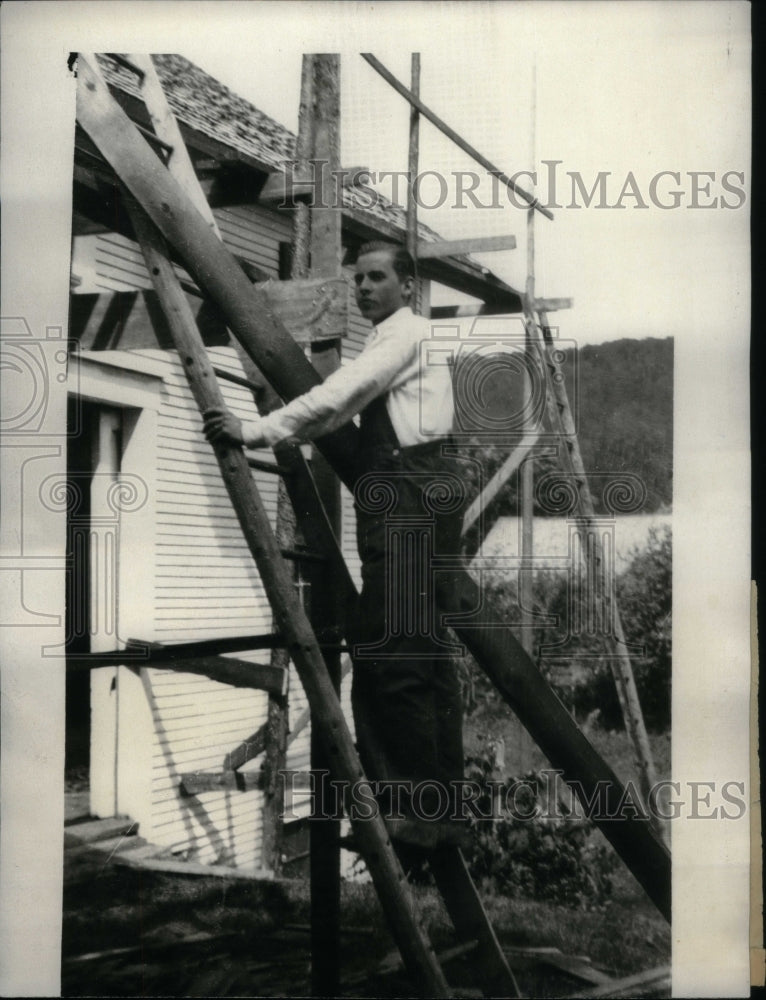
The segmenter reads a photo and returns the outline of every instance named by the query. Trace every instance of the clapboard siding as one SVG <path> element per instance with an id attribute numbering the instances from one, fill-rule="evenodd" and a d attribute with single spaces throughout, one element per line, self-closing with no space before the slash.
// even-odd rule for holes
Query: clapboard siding
<path id="1" fill-rule="evenodd" d="M 136 243 L 118 233 L 108 232 L 74 238 L 72 271 L 80 280 L 79 293 L 148 289 L 153 287 L 140 249 Z M 246 259 L 275 277 L 279 277 L 279 243 L 291 240 L 291 223 L 289 218 L 263 206 L 257 205 L 215 209 L 214 213 L 224 243 L 231 252 Z M 179 266 L 174 267 L 179 278 L 189 280 L 188 274 Z"/>
<path id="2" fill-rule="evenodd" d="M 155 537 L 156 591 L 153 632 L 155 640 L 172 643 L 204 638 L 266 633 L 271 630 L 271 610 L 251 556 L 245 544 L 211 449 L 202 436 L 200 418 L 175 353 L 149 349 L 135 352 L 162 364 L 164 371 L 162 401 L 158 418 Z M 183 772 L 201 770 L 220 771 L 225 755 L 266 722 L 268 698 L 263 691 L 236 689 L 198 675 L 156 669 L 147 671 L 154 728 L 151 774 L 151 830 L 141 832 L 168 850 L 206 862 L 222 860 L 249 868 L 260 867 L 262 793 L 214 792 L 192 798 L 182 797 L 179 786 Z M 252 419 L 256 412 L 249 390 L 221 382 L 227 405 L 242 418 Z M 253 474 L 272 524 L 276 521 L 277 484 L 274 476 L 258 472 Z M 210 348 L 212 363 L 242 375 L 241 366 L 233 348 Z M 255 663 L 269 663 L 268 650 L 236 655 Z"/>
<path id="3" fill-rule="evenodd" d="M 166 643 L 271 632 L 272 613 L 253 560 L 244 542 L 211 448 L 202 437 L 200 417 L 174 352 L 146 348 L 135 352 L 162 367 L 163 379 L 157 430 L 156 468 L 152 470 L 155 502 L 155 600 L 153 621 L 147 624 L 147 635 Z M 154 724 L 150 775 L 151 821 L 141 834 L 171 851 L 206 862 L 220 861 L 251 869 L 260 867 L 263 797 L 260 792 L 211 792 L 188 798 L 180 793 L 181 774 L 197 770 L 220 771 L 226 754 L 256 731 L 267 720 L 268 696 L 262 691 L 236 689 L 201 676 L 157 669 L 145 670 L 145 685 Z M 73 270 L 84 278 L 80 291 L 125 290 L 151 287 L 139 248 L 121 236 L 106 234 L 78 239 Z M 216 216 L 226 245 L 276 277 L 279 263 L 279 243 L 291 240 L 290 220 L 258 206 L 217 209 Z M 352 498 L 342 487 L 342 548 L 356 584 L 360 582 Z M 368 329 L 352 302 L 348 335 L 343 341 L 342 360 L 347 364 L 363 349 Z M 224 381 L 220 382 L 228 407 L 245 420 L 256 415 L 250 391 Z M 308 725 L 288 748 L 287 768 L 302 771 L 310 769 L 310 729 Z M 253 475 L 272 524 L 276 521 L 278 478 L 260 471 Z M 290 665 L 289 712 L 293 724 L 307 704 L 295 667 Z M 212 363 L 242 376 L 244 372 L 233 348 L 208 348 Z M 292 805 L 293 814 L 305 814 L 309 808 L 309 793 L 298 791 Z M 343 683 L 341 702 L 352 729 L 349 675 Z M 254 663 L 269 663 L 269 650 L 237 655 Z M 250 762 L 245 769 L 257 771 L 263 758 Z M 271 451 L 262 451 L 257 457 L 272 460 Z"/>
<path id="4" fill-rule="evenodd" d="M 277 276 L 279 271 L 279 242 L 290 242 L 292 235 L 292 228 L 290 218 L 259 206 L 238 206 L 218 210 L 214 212 L 224 242 L 232 251 Z"/>

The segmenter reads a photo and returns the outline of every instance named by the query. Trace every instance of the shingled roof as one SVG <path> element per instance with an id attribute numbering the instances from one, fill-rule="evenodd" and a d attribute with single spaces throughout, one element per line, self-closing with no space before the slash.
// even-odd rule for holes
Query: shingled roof
<path id="1" fill-rule="evenodd" d="M 272 172 L 283 168 L 284 161 L 294 158 L 296 139 L 294 134 L 184 57 L 177 54 L 153 54 L 153 59 L 172 111 L 181 123 L 238 154 L 243 161 L 266 172 Z M 375 191 L 372 199 L 368 193 L 374 189 L 356 189 L 352 187 L 343 190 L 345 214 L 374 226 L 377 220 L 403 236 L 406 232 L 406 211 Z M 140 92 L 135 75 L 108 55 L 99 55 L 99 63 L 110 86 L 140 100 Z M 507 291 L 512 290 L 469 256 L 462 255 L 452 258 L 477 276 L 489 278 Z M 420 239 L 431 242 L 439 239 L 438 233 L 419 222 L 418 233 Z"/>

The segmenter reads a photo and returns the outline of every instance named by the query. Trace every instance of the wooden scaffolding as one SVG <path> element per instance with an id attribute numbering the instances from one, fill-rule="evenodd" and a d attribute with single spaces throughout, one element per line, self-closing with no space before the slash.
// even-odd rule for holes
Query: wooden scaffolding
<path id="1" fill-rule="evenodd" d="M 222 314 L 235 343 L 261 413 L 310 389 L 338 366 L 343 325 L 340 205 L 314 213 L 302 198 L 300 180 L 309 161 L 325 161 L 329 179 L 339 172 L 339 57 L 304 57 L 296 171 L 271 177 L 260 197 L 288 194 L 295 199 L 292 280 L 263 287 L 256 269 L 246 268 L 224 247 L 149 57 L 118 57 L 137 78 L 154 128 L 143 136 L 110 94 L 94 55 L 79 55 L 77 121 L 121 185 L 122 200 L 143 253 L 174 344 L 200 411 L 224 405 L 217 379 L 231 376 L 213 368 L 172 262 L 178 259 Z M 253 463 L 238 446 L 217 445 L 214 450 L 223 480 L 272 606 L 275 628 L 270 635 L 166 646 L 140 644 L 81 662 L 83 669 L 108 663 L 159 664 L 269 690 L 268 722 L 229 755 L 221 773 L 183 776 L 187 795 L 214 788 L 263 788 L 269 821 L 264 849 L 271 858 L 279 857 L 279 770 L 283 768 L 288 729 L 284 694 L 288 659 L 295 663 L 312 711 L 312 769 L 326 769 L 348 786 L 366 782 L 338 697 L 345 626 L 357 592 L 338 545 L 339 481 L 352 488 L 356 429 L 350 424 L 318 441 L 311 469 L 298 446 L 275 447 L 275 463 Z M 441 610 L 452 615 L 455 631 L 546 755 L 585 800 L 602 792 L 605 818 L 615 812 L 626 790 L 585 738 L 509 627 L 498 627 L 471 577 L 463 571 L 457 588 L 436 592 Z M 382 818 L 354 823 L 354 839 L 367 864 L 402 958 L 416 988 L 424 996 L 447 996 L 451 993 L 423 927 Z M 578 512 L 586 527 L 595 516 L 547 315 L 568 302 L 535 298 L 533 217 L 551 214 L 530 195 L 517 191 L 528 203 L 529 276 L 523 302 L 528 351 L 545 376 L 552 426 L 563 442 L 564 467 L 576 483 Z M 516 983 L 457 847 L 433 851 L 429 864 L 461 941 L 477 943 L 477 969 L 485 995 L 519 996 Z M 312 822 L 312 993 L 326 997 L 339 991 L 339 830 L 337 820 Z M 670 857 L 661 836 L 644 821 L 625 817 L 620 823 L 595 820 L 663 915 L 670 917 Z M 608 596 L 615 628 L 609 638 L 618 690 L 647 796 L 654 779 L 649 750 L 613 592 Z M 503 182 L 515 189 L 514 182 L 452 131 L 418 98 L 419 58 L 413 57 L 412 87 L 405 88 L 371 55 L 363 56 L 411 104 L 410 173 L 417 174 L 419 117 L 424 116 Z M 415 197 L 409 193 L 406 242 L 424 272 L 442 255 L 513 246 L 513 238 L 420 244 Z M 310 363 L 287 330 L 284 319 L 296 301 L 317 296 L 320 290 L 330 304 L 324 335 L 312 342 Z M 495 480 L 488 483 L 478 504 L 487 503 L 514 469 L 524 462 L 525 559 L 531 557 L 532 463 L 528 459 L 536 437 L 531 425 Z M 276 536 L 250 472 L 254 464 L 279 476 L 283 485 Z M 310 615 L 303 609 L 286 560 L 298 561 L 316 581 Z M 221 654 L 270 647 L 272 664 L 258 667 Z M 257 777 L 239 771 L 243 764 L 265 750 L 265 767 Z M 486 302 L 484 312 L 507 312 L 507 296 Z M 597 544 L 592 551 L 596 562 L 603 557 Z"/>

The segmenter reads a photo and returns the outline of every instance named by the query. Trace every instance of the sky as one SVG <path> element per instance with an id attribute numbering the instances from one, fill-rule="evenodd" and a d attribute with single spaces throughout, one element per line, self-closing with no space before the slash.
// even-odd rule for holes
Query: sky
<path id="1" fill-rule="evenodd" d="M 662 3 L 491 3 L 459 4 L 299 5 L 305 24 L 290 16 L 296 5 L 257 4 L 242 26 L 259 22 L 269 45 L 249 42 L 247 58 L 238 57 L 239 46 L 191 42 L 178 50 L 287 127 L 296 130 L 302 50 L 316 50 L 318 40 L 341 55 L 341 163 L 384 171 L 404 171 L 407 165 L 409 107 L 358 54 L 371 50 L 404 84 L 409 82 L 411 51 L 421 52 L 421 97 L 434 111 L 505 172 L 535 171 L 542 203 L 559 204 L 552 221 L 535 216 L 536 288 L 539 295 L 574 298 L 574 309 L 557 315 L 562 335 L 589 344 L 624 336 L 693 336 L 703 325 L 712 331 L 732 322 L 732 301 L 748 298 L 748 233 L 750 161 L 748 13 L 744 4 Z M 479 260 L 515 287 L 523 289 L 526 277 L 526 211 L 492 190 L 483 170 L 426 121 L 421 124 L 420 171 L 438 171 L 446 180 L 423 179 L 422 203 L 419 218 L 447 238 L 514 234 L 517 249 L 478 256 Z M 459 193 L 455 172 L 473 170 L 482 177 L 477 207 Z M 386 177 L 376 187 L 392 197 L 393 181 Z M 518 182 L 530 191 L 530 179 L 523 175 Z"/>

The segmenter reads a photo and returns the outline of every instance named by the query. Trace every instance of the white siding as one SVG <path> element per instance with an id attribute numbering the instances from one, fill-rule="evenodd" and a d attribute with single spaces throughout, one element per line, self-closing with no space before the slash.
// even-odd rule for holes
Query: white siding
<path id="1" fill-rule="evenodd" d="M 180 365 L 173 352 L 147 351 L 138 352 L 164 364 L 165 372 L 158 424 L 158 457 L 156 473 L 156 597 L 152 638 L 167 643 L 268 632 L 271 628 L 271 612 L 259 577 L 242 536 L 211 450 L 201 434 L 201 422 Z M 154 718 L 154 739 L 151 777 L 152 825 L 141 833 L 162 846 L 205 862 L 223 860 L 246 868 L 260 867 L 260 833 L 263 798 L 260 792 L 213 792 L 190 798 L 180 796 L 180 774 L 197 770 L 220 771 L 225 755 L 266 721 L 268 697 L 264 692 L 236 689 L 200 676 L 153 669 L 146 672 L 145 684 Z M 255 410 L 248 390 L 224 382 L 220 383 L 229 407 L 242 418 L 252 418 Z M 273 525 L 276 517 L 277 478 L 267 473 L 253 474 Z M 241 375 L 243 371 L 232 348 L 209 349 L 213 363 Z M 242 658 L 268 664 L 270 652 L 261 651 Z M 258 769 L 260 760 L 249 765 Z"/>
<path id="2" fill-rule="evenodd" d="M 221 209 L 215 209 L 214 213 L 224 242 L 231 251 L 277 276 L 279 267 L 279 242 L 291 242 L 292 234 L 292 226 L 290 218 L 259 206 L 238 206 Z"/>
<path id="3" fill-rule="evenodd" d="M 153 288 L 139 246 L 124 236 L 111 232 L 76 237 L 73 248 L 72 271 L 80 280 L 77 290 L 80 294 Z M 279 266 L 279 242 L 290 242 L 292 232 L 290 219 L 262 206 L 239 206 L 214 210 L 224 243 L 233 253 L 244 258 L 277 277 Z M 189 279 L 185 272 L 177 266 L 176 271 L 180 277 Z"/>
<path id="4" fill-rule="evenodd" d="M 156 507 L 154 620 L 147 623 L 145 637 L 166 643 L 270 632 L 272 613 L 230 503 L 213 455 L 201 433 L 201 421 L 175 353 L 148 349 L 133 352 L 153 360 L 163 371 L 162 399 L 158 417 L 157 465 L 153 472 Z M 198 676 L 154 669 L 144 671 L 143 681 L 154 723 L 151 759 L 151 824 L 141 834 L 170 850 L 206 862 L 220 860 L 248 868 L 260 867 L 262 796 L 260 792 L 212 792 L 188 798 L 180 796 L 180 774 L 196 770 L 220 771 L 224 756 L 266 721 L 268 697 L 264 692 L 236 689 Z M 135 245 L 113 233 L 79 239 L 73 270 L 83 279 L 80 291 L 127 290 L 149 286 L 148 276 Z M 215 212 L 228 247 L 276 275 L 280 241 L 290 240 L 289 220 L 261 208 L 239 207 Z M 351 495 L 342 488 L 342 548 L 358 586 L 360 579 Z M 343 342 L 343 362 L 353 359 L 364 347 L 368 325 L 351 304 L 349 336 Z M 249 390 L 221 381 L 228 406 L 242 418 L 252 418 L 255 409 Z M 287 768 L 309 770 L 310 727 L 306 727 L 288 750 Z M 278 479 L 266 473 L 253 473 L 272 523 L 276 520 Z M 307 702 L 294 668 L 290 669 L 290 717 L 294 722 Z M 233 348 L 210 348 L 213 364 L 243 374 Z M 342 703 L 351 727 L 350 674 L 343 684 Z M 251 653 L 252 662 L 269 662 L 269 652 Z M 259 759 L 247 767 L 258 770 Z"/>

